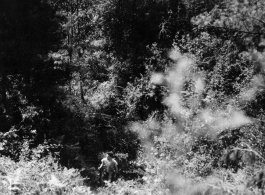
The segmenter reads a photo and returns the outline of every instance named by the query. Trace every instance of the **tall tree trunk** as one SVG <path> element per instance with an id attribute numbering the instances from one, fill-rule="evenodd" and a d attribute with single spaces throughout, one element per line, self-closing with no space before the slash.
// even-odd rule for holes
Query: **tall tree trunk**
<path id="1" fill-rule="evenodd" d="M 84 98 L 84 94 L 83 89 L 82 80 L 80 80 L 80 92 L 82 103 L 86 103 Z"/>

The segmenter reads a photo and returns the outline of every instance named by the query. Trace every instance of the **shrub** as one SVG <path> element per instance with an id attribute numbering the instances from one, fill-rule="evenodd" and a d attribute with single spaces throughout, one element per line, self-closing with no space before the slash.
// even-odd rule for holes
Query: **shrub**
<path id="1" fill-rule="evenodd" d="M 6 194 L 10 190 L 18 194 L 78 194 L 88 194 L 92 193 L 89 188 L 84 186 L 83 183 L 84 178 L 81 177 L 79 171 L 75 169 L 69 169 L 60 167 L 56 161 L 50 156 L 46 157 L 38 160 L 34 159 L 30 161 L 26 161 L 22 160 L 18 162 L 15 162 L 10 159 L 6 157 L 0 157 L 1 167 L 1 180 L 0 184 L 2 188 L 1 189 L 1 193 Z"/>

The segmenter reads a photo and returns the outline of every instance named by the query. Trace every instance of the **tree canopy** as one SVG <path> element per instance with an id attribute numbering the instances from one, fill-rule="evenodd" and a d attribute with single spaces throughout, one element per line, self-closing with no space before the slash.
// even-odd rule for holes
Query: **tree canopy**
<path id="1" fill-rule="evenodd" d="M 171 194 L 188 190 L 178 186 L 173 178 L 185 175 L 195 181 L 198 177 L 200 182 L 205 181 L 216 187 L 214 181 L 207 181 L 211 176 L 218 178 L 213 173 L 221 168 L 247 171 L 241 174 L 247 177 L 248 165 L 261 166 L 264 162 L 264 88 L 264 15 L 265 3 L 260 0 L 205 0 L 201 1 L 197 0 L 97 0 L 2 0 L 0 11 L 0 154 L 16 160 L 29 160 L 47 158 L 50 154 L 63 166 L 70 168 L 80 168 L 83 175 L 93 175 L 101 157 L 105 152 L 112 151 L 121 165 L 121 176 L 127 179 L 140 177 L 139 182 L 151 189 L 169 189 Z M 139 171 L 141 165 L 145 171 Z M 175 173 L 176 168 L 180 173 Z"/>

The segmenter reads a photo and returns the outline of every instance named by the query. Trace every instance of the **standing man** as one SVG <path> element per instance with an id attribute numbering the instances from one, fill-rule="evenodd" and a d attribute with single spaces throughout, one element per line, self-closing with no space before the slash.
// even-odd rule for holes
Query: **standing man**
<path id="1" fill-rule="evenodd" d="M 101 182 L 102 182 L 105 175 L 108 175 L 108 181 L 111 182 L 115 180 L 113 179 L 116 179 L 118 171 L 118 163 L 113 158 L 113 154 L 112 152 L 108 152 L 105 157 L 101 160 L 101 164 L 98 169 L 100 170 L 101 174 L 100 178 Z"/>

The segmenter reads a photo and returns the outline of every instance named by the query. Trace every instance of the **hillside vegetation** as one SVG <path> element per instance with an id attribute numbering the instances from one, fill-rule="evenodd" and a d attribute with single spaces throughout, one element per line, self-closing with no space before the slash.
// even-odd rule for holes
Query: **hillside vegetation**
<path id="1" fill-rule="evenodd" d="M 115 0 L 2 0 L 0 10 L 0 194 L 54 194 L 58 195 L 69 194 L 166 195 L 261 195 L 265 193 L 265 129 L 264 125 L 265 93 L 265 1 L 257 0 Z M 118 179 L 111 183 L 107 182 L 101 185 L 98 167 L 104 154 L 109 151 L 113 152 L 119 168 Z"/>

